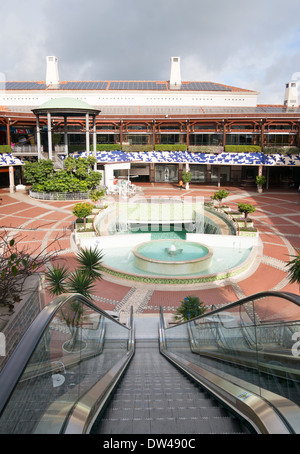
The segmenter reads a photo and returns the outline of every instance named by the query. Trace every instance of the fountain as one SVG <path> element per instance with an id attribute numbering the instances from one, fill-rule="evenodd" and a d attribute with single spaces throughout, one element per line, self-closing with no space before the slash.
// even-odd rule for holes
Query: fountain
<path id="1" fill-rule="evenodd" d="M 134 258 L 134 263 L 136 267 L 146 272 L 164 275 L 176 276 L 200 273 L 204 270 L 208 270 L 211 263 L 213 252 L 211 248 L 201 243 L 181 240 L 177 240 L 175 244 L 173 240 L 154 240 L 139 244 L 132 250 Z M 178 242 L 181 247 L 176 247 Z"/>
<path id="2" fill-rule="evenodd" d="M 165 248 L 165 251 L 168 255 L 173 256 L 177 255 L 182 254 L 183 250 L 184 249 L 177 249 L 175 244 L 172 244 L 170 248 Z"/>

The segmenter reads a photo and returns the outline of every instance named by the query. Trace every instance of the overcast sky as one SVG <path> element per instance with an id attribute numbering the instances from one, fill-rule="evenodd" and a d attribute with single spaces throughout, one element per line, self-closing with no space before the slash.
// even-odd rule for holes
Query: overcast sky
<path id="1" fill-rule="evenodd" d="M 300 75 L 300 0 L 262 0 L 104 0 L 17 0 L 6 2 L 0 0 L 0 71 L 6 80 L 46 80 L 46 55 L 58 57 L 60 80 L 168 80 L 170 75 L 170 56 L 181 57 L 181 80 L 192 81 L 211 81 L 259 91 L 258 103 L 283 104 L 285 83 Z"/>

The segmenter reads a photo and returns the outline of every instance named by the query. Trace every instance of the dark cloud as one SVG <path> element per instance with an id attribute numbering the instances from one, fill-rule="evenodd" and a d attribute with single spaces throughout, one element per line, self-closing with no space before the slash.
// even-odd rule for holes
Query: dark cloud
<path id="1" fill-rule="evenodd" d="M 183 80 L 209 80 L 261 91 L 260 101 L 282 103 L 285 84 L 295 72 L 300 71 L 299 62 L 300 33 L 298 23 L 300 4 L 297 0 L 292 0 L 285 4 L 277 0 L 254 0 L 250 2 L 213 0 L 208 1 L 198 0 L 154 0 L 150 1 L 140 0 L 87 0 L 83 2 L 76 0 L 53 0 L 49 2 L 42 0 L 15 1 L 0 7 L 1 18 L 5 18 L 0 36 L 0 52 L 1 70 L 9 80 L 45 80 L 46 55 L 56 55 L 59 60 L 60 80 L 102 80 L 107 79 L 122 80 L 168 80 L 171 56 L 180 56 Z"/>

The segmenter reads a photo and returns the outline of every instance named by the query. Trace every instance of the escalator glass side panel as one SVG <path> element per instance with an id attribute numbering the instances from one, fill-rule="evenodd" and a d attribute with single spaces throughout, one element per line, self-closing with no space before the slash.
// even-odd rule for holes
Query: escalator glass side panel
<path id="1" fill-rule="evenodd" d="M 55 312 L 36 347 L 13 392 L 0 417 L 0 434 L 59 433 L 69 412 L 81 396 L 85 393 L 111 369 L 128 351 L 129 335 L 129 329 L 106 316 L 103 311 L 94 310 L 92 305 L 84 304 L 82 297 L 78 298 L 74 297 L 70 299 Z"/>
<path id="2" fill-rule="evenodd" d="M 291 412 L 288 407 L 283 409 L 300 428 L 300 300 L 298 296 L 277 292 L 264 292 L 207 313 L 186 323 L 170 327 L 165 330 L 165 342 L 167 351 L 202 367 L 219 376 L 228 379 L 234 383 L 241 383 L 249 384 L 249 389 L 268 401 L 271 395 L 281 401 L 281 405 L 293 408 Z"/>

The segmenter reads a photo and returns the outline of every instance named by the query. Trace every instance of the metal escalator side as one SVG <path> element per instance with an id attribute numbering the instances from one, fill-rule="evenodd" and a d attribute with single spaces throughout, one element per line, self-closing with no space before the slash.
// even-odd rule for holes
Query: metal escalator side
<path id="1" fill-rule="evenodd" d="M 234 412 L 244 419 L 259 433 L 300 433 L 300 353 L 299 349 L 300 329 L 300 296 L 285 292 L 268 291 L 258 293 L 214 310 L 192 320 L 174 326 L 166 327 L 161 310 L 160 329 L 160 352 L 195 379 Z"/>
<path id="2" fill-rule="evenodd" d="M 134 337 L 132 311 L 127 326 L 122 325 L 80 294 L 70 294 L 55 298 L 34 320 L 0 374 L 0 433 L 5 434 L 39 433 L 43 434 L 78 433 L 88 432 L 89 426 L 105 404 L 107 397 L 131 360 L 134 353 Z"/>

